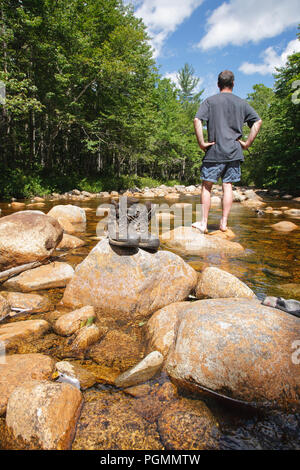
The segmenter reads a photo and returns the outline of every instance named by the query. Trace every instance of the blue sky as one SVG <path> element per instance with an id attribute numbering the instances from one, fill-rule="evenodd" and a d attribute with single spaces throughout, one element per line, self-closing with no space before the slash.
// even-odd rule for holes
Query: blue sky
<path id="1" fill-rule="evenodd" d="M 217 0 L 124 0 L 124 3 L 133 3 L 136 16 L 141 17 L 147 26 L 156 60 L 161 74 L 176 82 L 176 72 L 187 62 L 194 67 L 195 73 L 200 79 L 201 88 L 205 88 L 205 97 L 218 92 L 216 87 L 217 75 L 221 70 L 229 69 L 234 72 L 236 79 L 234 93 L 244 98 L 252 91 L 252 86 L 257 83 L 262 83 L 272 88 L 274 81 L 273 74 L 276 66 L 284 65 L 289 54 L 300 51 L 300 41 L 296 39 L 297 27 L 300 22 L 300 0 L 229 0 L 225 2 Z"/>

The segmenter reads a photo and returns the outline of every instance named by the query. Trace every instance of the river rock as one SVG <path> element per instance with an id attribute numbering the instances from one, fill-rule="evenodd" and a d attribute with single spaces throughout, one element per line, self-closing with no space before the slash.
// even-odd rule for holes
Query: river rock
<path id="1" fill-rule="evenodd" d="M 57 250 L 62 250 L 73 249 L 81 247 L 85 245 L 87 243 L 83 240 L 82 240 L 75 236 L 64 233 L 63 235 L 63 239 L 62 240 L 57 247 Z"/>
<path id="2" fill-rule="evenodd" d="M 115 371 L 123 372 L 132 367 L 143 357 L 143 349 L 141 344 L 133 337 L 119 330 L 110 330 L 107 334 L 100 342 L 91 346 L 88 355 L 93 361 L 102 366 L 113 369 Z"/>
<path id="3" fill-rule="evenodd" d="M 85 259 L 75 270 L 75 274 L 65 291 L 62 301 L 64 305 L 76 308 L 85 305 L 92 305 L 97 307 L 97 315 L 101 317 L 102 313 L 126 321 L 131 318 L 147 317 L 160 308 L 173 302 L 185 299 L 197 284 L 197 273 L 176 254 L 166 251 L 159 251 L 153 254 L 139 248 L 133 252 L 111 247 L 107 239 L 102 239 Z"/>
<path id="4" fill-rule="evenodd" d="M 178 200 L 180 198 L 180 194 L 176 193 L 169 193 L 167 194 L 163 197 L 167 200 Z"/>
<path id="5" fill-rule="evenodd" d="M 226 231 L 217 230 L 210 232 L 209 233 L 210 236 L 223 238 L 224 239 L 229 239 L 229 240 L 236 237 L 236 235 L 233 231 L 233 230 L 229 228 L 228 227 Z"/>
<path id="6" fill-rule="evenodd" d="M 222 201 L 221 197 L 217 196 L 212 196 L 211 199 L 211 206 L 214 207 L 221 207 L 222 203 Z"/>
<path id="7" fill-rule="evenodd" d="M 23 211 L 1 218 L 0 223 L 0 271 L 24 264 L 36 261 L 42 261 L 49 258 L 58 244 L 62 239 L 63 233 L 62 229 L 56 220 L 37 211 Z"/>
<path id="8" fill-rule="evenodd" d="M 241 297 L 252 298 L 256 297 L 253 291 L 248 286 L 233 275 L 221 269 L 214 267 L 207 267 L 201 274 L 195 291 L 196 297 L 201 298 L 202 296 L 206 296 L 212 298 Z"/>
<path id="9" fill-rule="evenodd" d="M 291 217 L 298 217 L 296 218 L 300 217 L 300 209 L 292 208 L 290 209 L 286 210 L 285 209 L 284 214 Z"/>
<path id="10" fill-rule="evenodd" d="M 36 320 L 30 320 L 15 322 L 7 324 L 0 326 L 0 340 L 1 344 L 4 344 L 7 351 L 11 350 L 17 343 L 21 340 L 29 341 L 35 338 L 38 338 L 44 335 L 50 328 L 48 321 L 38 319 Z"/>
<path id="11" fill-rule="evenodd" d="M 163 448 L 155 425 L 148 422 L 133 410 L 132 399 L 116 394 L 112 394 L 108 392 L 98 392 L 97 399 L 90 400 L 85 402 L 78 422 L 76 436 L 73 443 L 72 450 L 116 450 L 120 451 L 137 450 L 162 450 Z"/>
<path id="12" fill-rule="evenodd" d="M 16 210 L 17 210 L 25 208 L 25 203 L 17 202 L 15 202 L 15 201 L 11 203 L 11 207 Z"/>
<path id="13" fill-rule="evenodd" d="M 289 221 L 282 221 L 275 224 L 271 225 L 272 228 L 278 231 L 284 232 L 288 232 L 299 229 L 299 226 Z"/>
<path id="14" fill-rule="evenodd" d="M 192 227 L 178 227 L 173 230 L 163 233 L 161 239 L 162 244 L 169 248 L 176 250 L 184 254 L 197 255 L 205 255 L 214 253 L 225 254 L 231 256 L 240 255 L 244 253 L 244 248 L 238 243 L 217 237 L 212 237 L 209 235 L 201 234 L 200 231 Z"/>
<path id="15" fill-rule="evenodd" d="M 85 210 L 77 206 L 69 205 L 55 205 L 47 214 L 57 220 L 66 232 L 81 232 L 85 231 L 86 227 L 86 215 Z"/>
<path id="16" fill-rule="evenodd" d="M 53 359 L 48 356 L 41 354 L 16 354 L 7 356 L 6 355 L 5 362 L 0 361 L 0 416 L 5 413 L 8 399 L 11 394 L 17 386 L 24 384 L 24 382 L 32 380 L 46 380 L 50 379 L 54 370 L 55 362 Z"/>
<path id="17" fill-rule="evenodd" d="M 61 374 L 64 374 L 70 377 L 74 378 L 78 380 L 80 384 L 80 388 L 83 390 L 87 389 L 91 387 L 96 383 L 96 379 L 93 373 L 81 366 L 77 364 L 66 361 L 57 362 L 55 366 L 57 371 Z"/>
<path id="18" fill-rule="evenodd" d="M 10 312 L 10 306 L 6 299 L 1 295 L 0 296 L 0 320 L 1 320 L 8 316 Z"/>
<path id="19" fill-rule="evenodd" d="M 69 346 L 71 352 L 76 355 L 80 355 L 82 353 L 92 345 L 98 342 L 108 331 L 108 327 L 99 327 L 93 323 L 92 325 L 83 327 L 78 330 L 75 334 L 75 338 L 74 338 Z"/>
<path id="20" fill-rule="evenodd" d="M 49 299 L 46 297 L 34 294 L 27 294 L 16 292 L 2 291 L 1 294 L 4 298 L 5 297 L 11 308 L 16 308 L 22 310 L 26 310 L 26 313 L 34 313 L 47 312 L 53 309 L 53 307 Z"/>
<path id="21" fill-rule="evenodd" d="M 118 377 L 115 381 L 115 386 L 124 388 L 139 384 L 145 382 L 150 379 L 158 372 L 162 365 L 164 359 L 161 353 L 157 351 L 154 351 L 149 354 L 140 362 L 131 369 L 125 372 Z"/>
<path id="22" fill-rule="evenodd" d="M 186 450 L 190 451 L 199 450 L 214 450 L 218 449 L 218 440 L 220 436 L 217 422 L 207 406 L 202 401 L 183 398 L 168 405 L 159 418 L 158 423 L 158 427 L 161 438 L 166 450 Z"/>
<path id="23" fill-rule="evenodd" d="M 18 291 L 27 292 L 38 290 L 49 289 L 61 287 L 65 287 L 72 277 L 74 273 L 73 269 L 69 264 L 61 262 L 55 262 L 21 273 L 21 274 L 10 279 L 3 284 L 5 288 L 14 289 Z"/>
<path id="24" fill-rule="evenodd" d="M 299 341 L 300 333 L 300 319 L 279 310 L 261 305 L 257 299 L 216 299 L 193 302 L 187 309 L 179 324 L 175 342 L 167 360 L 166 369 L 173 381 L 178 385 L 189 390 L 203 390 L 234 400 L 254 405 L 286 409 L 300 407 L 300 374 L 298 361 L 293 361 L 292 348 Z"/>
<path id="25" fill-rule="evenodd" d="M 262 201 L 258 199 L 247 199 L 243 201 L 242 200 L 242 205 L 243 205 L 247 207 L 254 208 L 265 206 L 267 204 Z"/>
<path id="26" fill-rule="evenodd" d="M 148 321 L 146 325 L 146 335 L 148 342 L 148 350 L 157 350 L 165 357 L 166 357 L 173 342 L 175 337 L 175 329 L 180 313 L 185 311 L 190 304 L 190 302 L 176 302 L 161 309 L 154 313 Z"/>
<path id="27" fill-rule="evenodd" d="M 76 332 L 76 331 L 80 329 L 82 322 L 86 322 L 91 319 L 93 320 L 96 317 L 94 309 L 92 306 L 86 306 L 74 311 L 63 315 L 55 322 L 54 327 L 55 332 L 60 335 L 65 336 L 69 336 Z"/>
<path id="28" fill-rule="evenodd" d="M 9 433 L 17 442 L 17 448 L 23 448 L 50 450 L 65 450 L 70 449 L 75 433 L 77 421 L 79 417 L 82 405 L 82 396 L 79 390 L 70 384 L 34 381 L 15 388 L 8 401 L 7 407 L 6 422 Z"/>

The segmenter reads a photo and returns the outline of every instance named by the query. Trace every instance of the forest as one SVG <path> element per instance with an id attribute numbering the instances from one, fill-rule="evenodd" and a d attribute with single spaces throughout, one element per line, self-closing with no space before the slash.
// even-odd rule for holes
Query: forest
<path id="1" fill-rule="evenodd" d="M 0 0 L 0 85 L 7 93 L 0 106 L 0 198 L 27 197 L 77 189 L 90 191 L 117 190 L 134 187 L 181 183 L 194 184 L 199 182 L 200 168 L 204 154 L 199 148 L 194 134 L 193 119 L 202 98 L 203 90 L 195 94 L 198 82 L 192 65 L 186 63 L 178 73 L 178 88 L 169 80 L 162 77 L 153 58 L 145 25 L 134 16 L 133 9 L 117 0 Z M 286 67 L 276 70 L 274 89 L 256 83 L 246 98 L 264 120 L 262 130 L 246 157 L 242 170 L 242 184 L 268 188 L 275 188 L 298 195 L 300 171 L 300 52 L 289 57 Z"/>

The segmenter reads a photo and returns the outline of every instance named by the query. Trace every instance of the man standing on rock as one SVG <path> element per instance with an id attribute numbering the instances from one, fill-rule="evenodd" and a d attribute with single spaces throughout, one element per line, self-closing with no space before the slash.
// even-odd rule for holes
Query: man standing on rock
<path id="1" fill-rule="evenodd" d="M 228 70 L 219 73 L 218 80 L 219 93 L 206 99 L 200 106 L 194 120 L 195 133 L 200 147 L 205 153 L 201 169 L 202 189 L 202 220 L 191 225 L 203 233 L 207 233 L 207 223 L 210 206 L 211 190 L 213 185 L 221 176 L 223 185 L 223 211 L 219 229 L 226 232 L 228 218 L 232 204 L 233 197 L 232 190 L 232 183 L 240 181 L 241 175 L 240 163 L 244 160 L 243 151 L 249 148 L 258 134 L 262 121 L 253 108 L 245 101 L 232 93 L 234 82 L 234 74 Z M 251 130 L 246 141 L 241 140 L 243 123 L 247 123 Z M 207 121 L 208 142 L 204 142 L 203 129 L 203 121 Z"/>

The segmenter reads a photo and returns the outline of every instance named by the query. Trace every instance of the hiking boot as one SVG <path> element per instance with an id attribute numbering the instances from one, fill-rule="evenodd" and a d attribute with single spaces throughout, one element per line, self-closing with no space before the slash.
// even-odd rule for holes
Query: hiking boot
<path id="1" fill-rule="evenodd" d="M 114 246 L 132 248 L 137 248 L 139 241 L 139 237 L 129 225 L 126 211 L 119 209 L 119 204 L 112 200 L 112 205 L 115 207 L 111 209 L 109 217 L 108 224 L 108 231 L 109 243 Z"/>
<path id="2" fill-rule="evenodd" d="M 147 250 L 151 252 L 156 252 L 160 245 L 160 241 L 158 237 L 154 235 L 149 232 L 149 223 L 155 214 L 156 206 L 150 203 L 151 202 L 146 202 L 145 205 L 139 204 L 135 204 L 131 206 L 128 210 L 128 218 L 130 221 L 130 226 L 134 229 L 135 233 L 139 236 L 138 246 L 143 249 Z"/>

